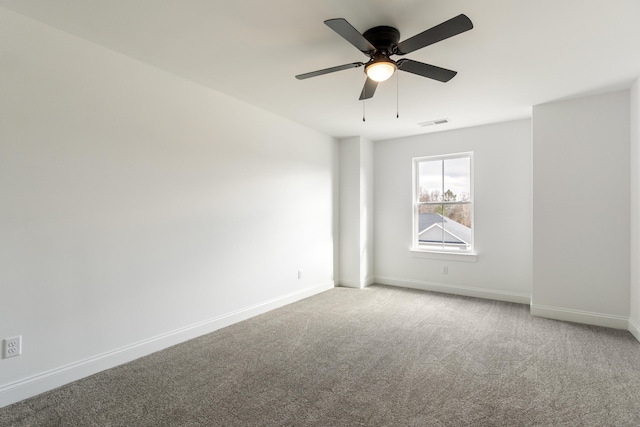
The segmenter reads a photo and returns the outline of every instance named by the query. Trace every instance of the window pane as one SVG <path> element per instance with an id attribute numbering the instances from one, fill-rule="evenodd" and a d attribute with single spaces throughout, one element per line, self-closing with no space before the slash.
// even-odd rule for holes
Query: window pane
<path id="1" fill-rule="evenodd" d="M 414 180 L 417 184 L 415 198 L 417 205 L 414 215 L 414 238 L 421 250 L 452 251 L 468 251 L 473 249 L 472 234 L 473 210 L 471 188 L 471 154 L 464 153 L 457 155 L 428 157 L 417 159 Z"/>
<path id="2" fill-rule="evenodd" d="M 455 205 L 449 205 L 445 206 L 445 216 L 448 218 L 469 228 L 471 228 L 471 204 L 457 204 Z"/>
<path id="3" fill-rule="evenodd" d="M 471 210 L 471 206 L 466 204 L 462 205 L 444 205 L 423 205 L 418 207 L 418 241 L 420 245 L 427 245 L 445 249 L 453 249 L 457 248 L 465 250 L 470 247 L 472 239 L 471 218 L 470 214 Z"/>
<path id="4" fill-rule="evenodd" d="M 444 160 L 444 172 L 443 201 L 469 201 L 471 192 L 470 173 L 470 157 L 463 157 L 465 158 L 448 159 Z"/>
<path id="5" fill-rule="evenodd" d="M 471 206 L 467 204 L 462 205 L 451 205 L 445 206 L 444 233 L 444 245 L 448 248 L 457 248 L 465 250 L 471 246 L 472 240 L 471 217 Z"/>
<path id="6" fill-rule="evenodd" d="M 437 245 L 441 247 L 443 246 L 444 238 L 444 223 L 445 219 L 441 214 L 443 209 L 443 205 L 423 205 L 418 207 L 418 240 L 419 244 Z"/>
<path id="7" fill-rule="evenodd" d="M 419 169 L 419 189 L 418 200 L 421 202 L 425 202 L 442 201 L 442 160 L 430 161 L 420 162 L 418 167 Z"/>

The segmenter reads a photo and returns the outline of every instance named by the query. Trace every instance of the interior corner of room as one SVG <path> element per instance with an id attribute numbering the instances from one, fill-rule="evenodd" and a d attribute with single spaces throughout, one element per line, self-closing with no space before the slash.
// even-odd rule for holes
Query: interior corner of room
<path id="1" fill-rule="evenodd" d="M 34 16 L 12 10 L 16 2 L 0 1 L 0 320 L 0 340 L 20 336 L 21 355 L 0 359 L 0 407 L 339 286 L 364 289 L 372 283 L 527 304 L 532 315 L 625 330 L 640 339 L 640 74 L 618 76 L 614 85 L 526 106 L 527 116 L 429 132 L 376 137 L 365 132 L 354 136 L 332 134 L 179 75 L 84 38 Z M 474 152 L 474 246 L 477 262 L 417 257 L 411 251 L 412 219 L 411 168 L 414 157 Z M 361 124 L 361 105 L 354 100 L 354 118 L 360 127 L 377 120 L 374 104 L 368 100 L 367 124 Z M 360 74 L 351 80 L 361 86 Z"/>

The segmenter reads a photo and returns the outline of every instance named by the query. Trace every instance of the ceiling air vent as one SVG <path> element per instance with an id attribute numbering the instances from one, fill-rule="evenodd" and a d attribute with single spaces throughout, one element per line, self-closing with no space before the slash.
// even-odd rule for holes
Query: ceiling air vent
<path id="1" fill-rule="evenodd" d="M 439 125 L 449 123 L 449 119 L 448 119 L 444 118 L 446 119 L 441 119 L 429 121 L 418 123 L 418 126 L 423 127 L 427 127 L 435 125 Z"/>

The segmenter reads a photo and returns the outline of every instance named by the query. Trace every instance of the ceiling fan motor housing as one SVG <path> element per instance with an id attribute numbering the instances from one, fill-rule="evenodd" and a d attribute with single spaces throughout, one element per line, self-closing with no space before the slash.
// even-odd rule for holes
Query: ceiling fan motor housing
<path id="1" fill-rule="evenodd" d="M 363 36 L 376 48 L 378 52 L 387 52 L 387 54 L 391 54 L 394 47 L 398 44 L 400 37 L 400 33 L 396 28 L 388 26 L 376 26 L 364 32 Z"/>
<path id="2" fill-rule="evenodd" d="M 465 14 L 460 14 L 452 18 L 399 43 L 400 33 L 396 28 L 389 26 L 377 26 L 369 29 L 362 34 L 343 18 L 336 18 L 325 20 L 325 24 L 362 53 L 370 57 L 366 63 L 360 62 L 355 62 L 319 70 L 294 76 L 300 80 L 348 69 L 364 66 L 367 79 L 359 100 L 371 98 L 375 91 L 378 83 L 386 80 L 397 70 L 410 73 L 442 82 L 449 82 L 458 72 L 405 58 L 395 61 L 389 58 L 393 55 L 404 55 L 472 29 L 474 25 Z"/>

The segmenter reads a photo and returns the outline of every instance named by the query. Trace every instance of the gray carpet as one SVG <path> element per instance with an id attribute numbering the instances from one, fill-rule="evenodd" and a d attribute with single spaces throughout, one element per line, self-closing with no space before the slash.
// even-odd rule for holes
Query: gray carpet
<path id="1" fill-rule="evenodd" d="M 628 332 L 531 317 L 523 305 L 375 285 L 365 290 L 338 288 L 76 382 L 0 410 L 0 424 L 15 426 L 88 426 L 92 425 L 135 426 L 468 426 L 640 426 L 640 344 Z"/>

